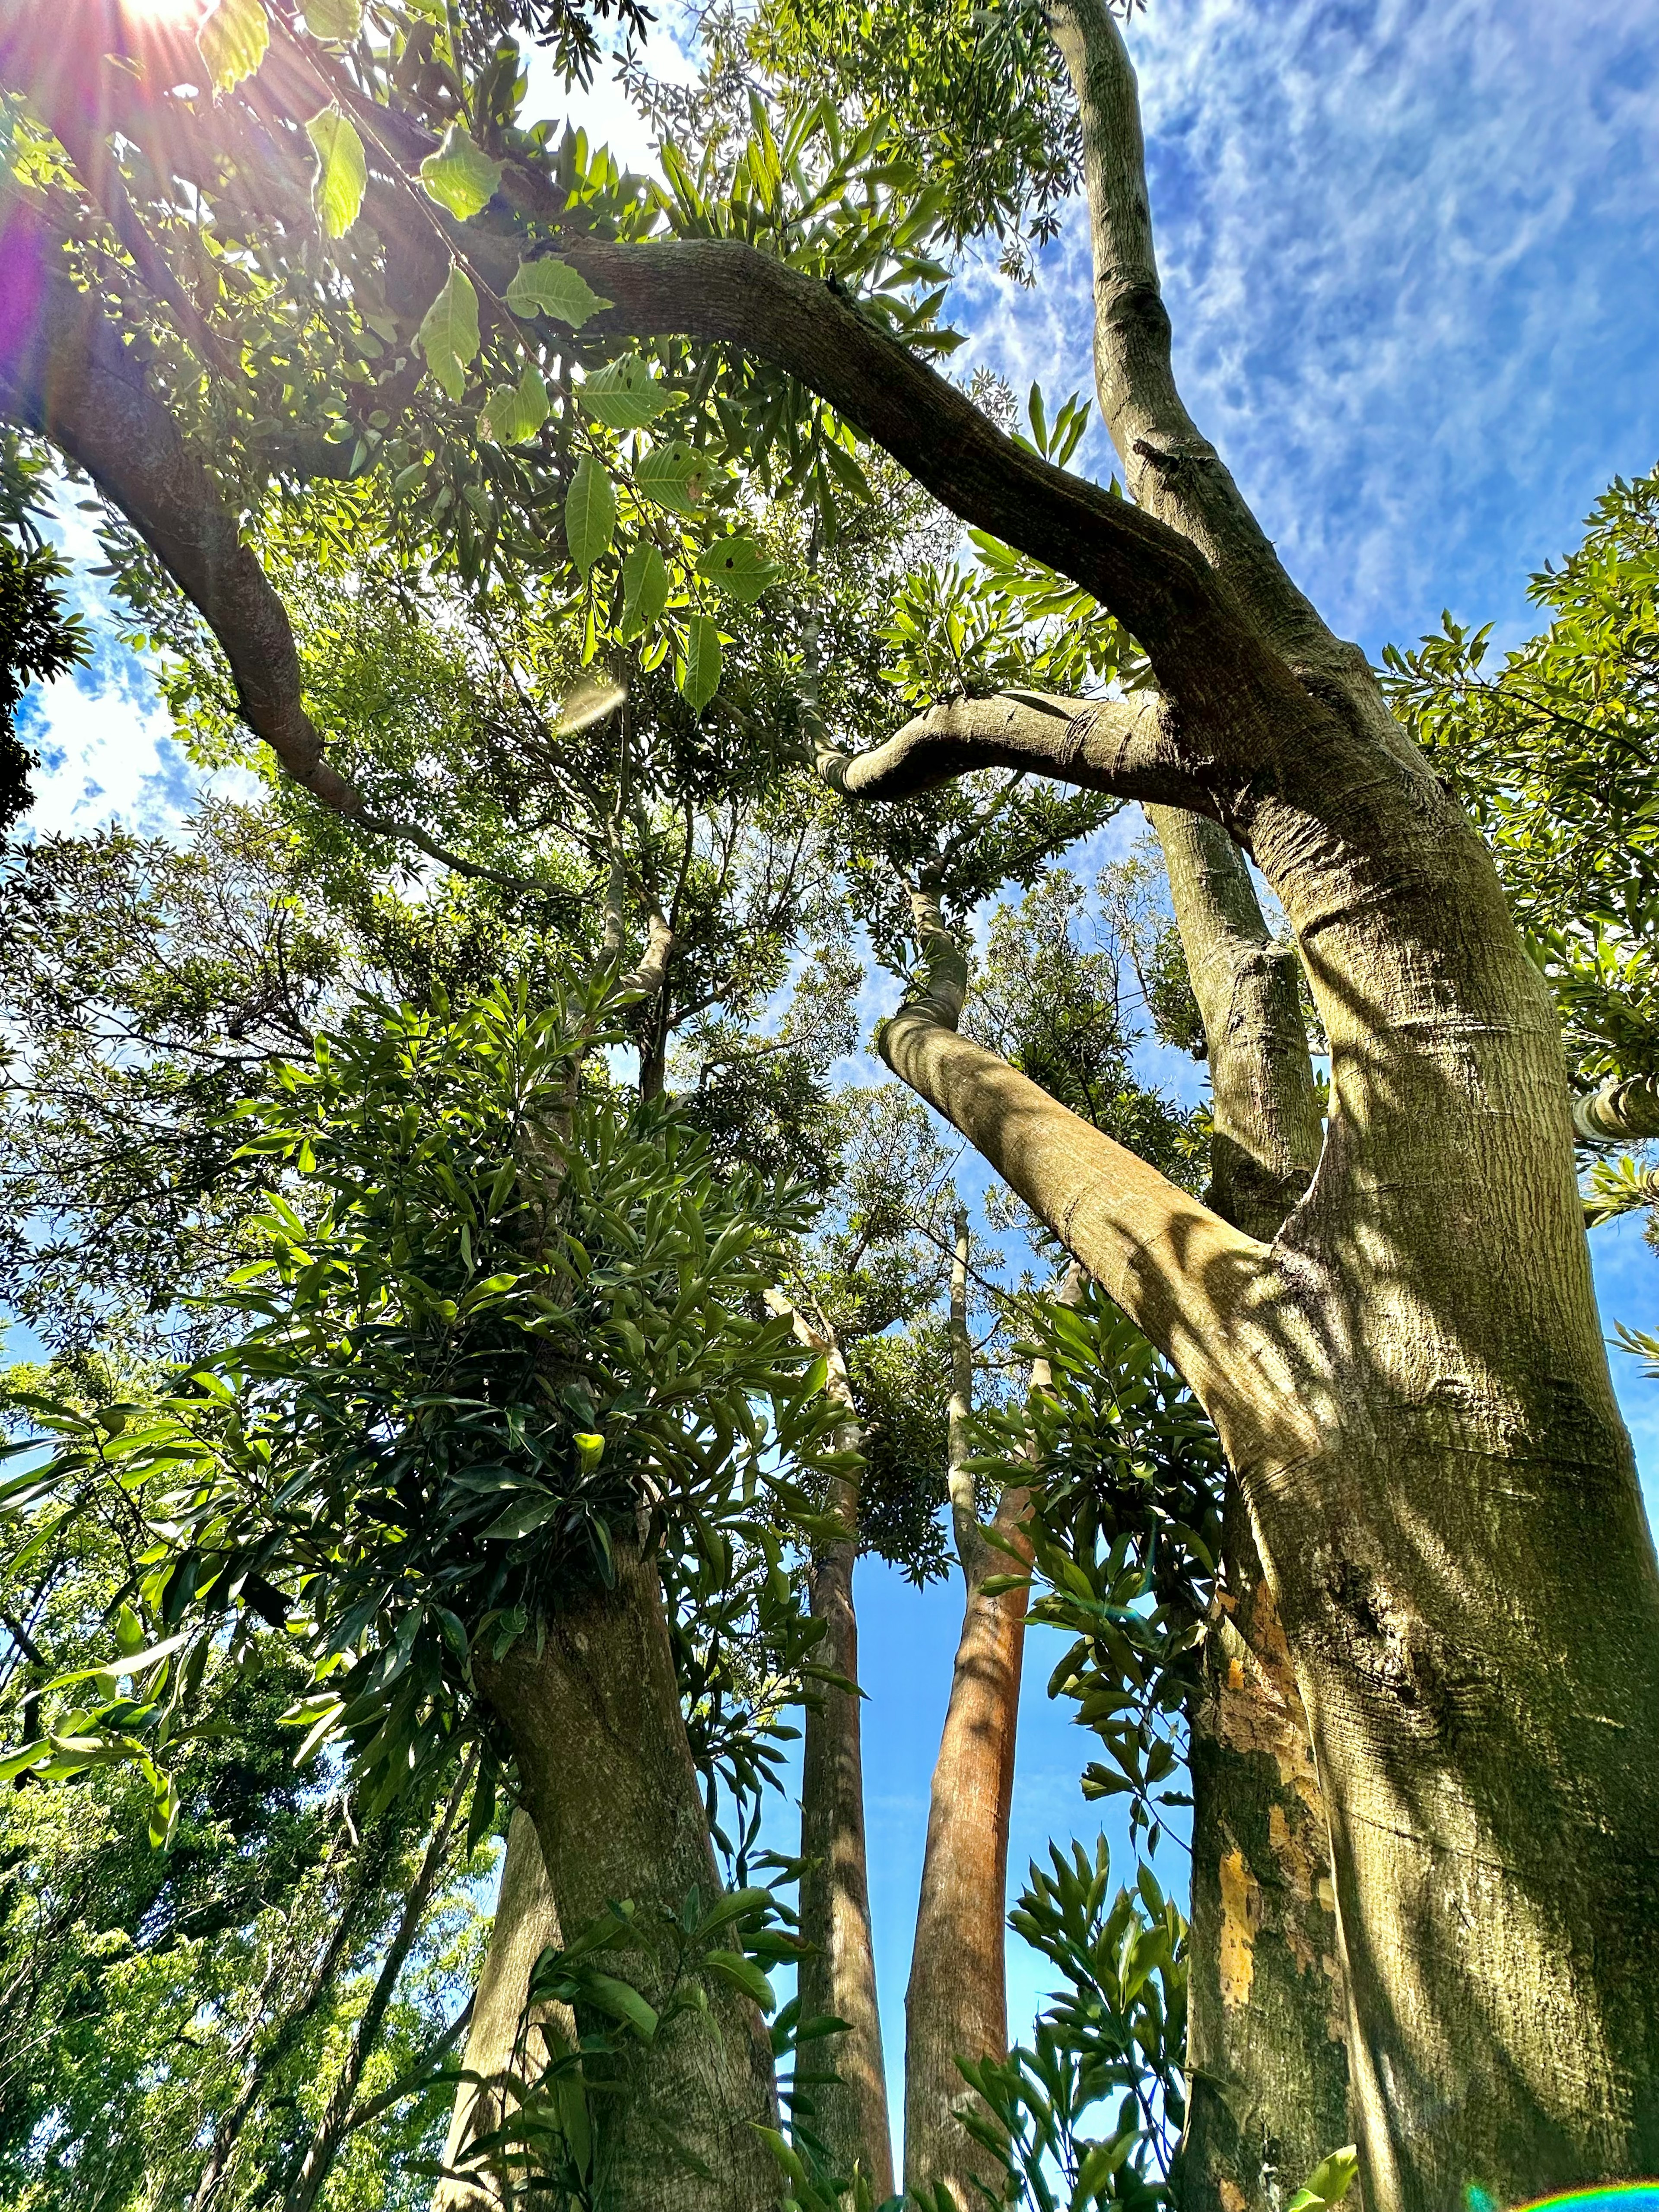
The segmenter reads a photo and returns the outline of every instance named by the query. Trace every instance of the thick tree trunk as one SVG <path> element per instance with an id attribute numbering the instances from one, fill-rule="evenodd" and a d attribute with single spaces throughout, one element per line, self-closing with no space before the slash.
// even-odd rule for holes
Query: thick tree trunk
<path id="1" fill-rule="evenodd" d="M 617 1588 L 575 1600 L 545 1620 L 541 1650 L 533 1630 L 497 1662 L 475 1661 L 476 1675 L 513 1743 L 525 1802 L 533 1818 L 568 1941 L 617 1902 L 629 1901 L 653 1933 L 692 1899 L 706 1912 L 722 1892 L 681 1709 L 659 1582 L 650 1560 L 622 1555 Z M 753 2003 L 714 1977 L 705 1984 L 708 2008 L 666 2022 L 649 2045 L 632 2040 L 593 2068 L 603 2086 L 592 2101 L 598 2172 L 606 2212 L 769 2212 L 778 2195 L 778 2171 L 754 2124 L 777 2124 L 770 2039 Z M 673 1960 L 633 1949 L 598 1956 L 601 1970 L 635 1984 L 659 2009 L 673 1991 Z M 579 2031 L 613 2025 L 610 2018 L 587 2020 L 578 2008 Z"/>
<path id="2" fill-rule="evenodd" d="M 800 1964 L 798 1984 L 802 2020 L 832 2016 L 848 2022 L 848 2032 L 805 2047 L 809 2071 L 834 2071 L 838 2079 L 812 2087 L 811 2125 L 844 2174 L 858 2161 L 878 2203 L 893 2192 L 892 2153 L 869 1905 L 861 1758 L 861 1703 L 859 1692 L 828 1684 L 805 1717 L 801 1837 L 800 1934 L 811 1948 Z M 856 1479 L 833 1478 L 830 1509 L 846 1533 L 815 1551 L 808 1571 L 811 1611 L 827 1626 L 816 1660 L 855 1686 L 858 1682 L 857 1626 L 853 1592 L 859 1510 Z M 838 1346 L 827 1342 L 830 1392 L 848 1412 L 837 1437 L 841 1449 L 856 1449 L 860 1439 L 845 1364 Z"/>
<path id="3" fill-rule="evenodd" d="M 907 2190 L 915 2192 L 948 2184 L 963 2210 L 981 2201 L 975 2183 L 994 2187 L 1005 2179 L 1000 2166 L 963 2130 L 959 2115 L 976 2101 L 956 2061 L 1006 2056 L 1006 1919 L 1009 1829 L 1028 1592 L 1023 1587 L 993 1595 L 982 1587 L 990 1576 L 1018 1570 L 1006 1553 L 988 1543 L 978 1521 L 973 1475 L 967 1469 L 973 1371 L 966 1300 L 968 1249 L 966 1218 L 958 1217 L 951 1290 L 950 1487 L 957 1546 L 965 1585 L 964 1612 L 939 1751 L 935 1766 L 906 2013 L 904 2170 Z M 1018 1543 L 1030 1492 L 1011 1488 L 1002 1492 L 994 1525 L 998 1534 Z"/>
<path id="4" fill-rule="evenodd" d="M 464 2066 L 467 2077 L 458 2088 L 444 2154 L 445 2173 L 434 2195 L 433 2212 L 511 2212 L 513 2193 L 503 2174 L 489 2163 L 467 2170 L 468 2145 L 500 2127 L 512 2115 L 556 2050 L 574 2043 L 574 2023 L 566 2008 L 545 2004 L 530 2008 L 528 1985 L 541 1952 L 561 1942 L 560 1922 L 533 1821 L 522 1807 L 510 1822 L 489 1944 L 475 1997 Z"/>
<path id="5" fill-rule="evenodd" d="M 1328 1828 L 1306 1721 L 1283 1632 L 1237 1482 L 1229 1474 L 1215 1609 L 1202 1653 L 1202 1684 L 1189 1713 L 1193 1801 L 1193 1887 L 1188 1994 L 1188 2116 L 1180 2171 L 1180 2202 L 1190 2212 L 1271 2212 L 1327 2153 L 1350 2140 L 1345 2000 L 1340 1972 Z M 1323 1137 L 1291 948 L 1271 939 L 1242 854 L 1219 826 L 1176 809 L 1148 809 L 1165 859 L 1175 913 L 1205 1028 L 1212 1091 L 1212 1205 L 1246 1232 L 1269 1241 L 1310 1180 Z"/>

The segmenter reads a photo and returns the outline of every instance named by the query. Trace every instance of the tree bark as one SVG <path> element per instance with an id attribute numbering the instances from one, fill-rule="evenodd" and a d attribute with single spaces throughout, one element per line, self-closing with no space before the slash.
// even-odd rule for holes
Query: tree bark
<path id="1" fill-rule="evenodd" d="M 722 1891 L 681 1709 L 659 1582 L 650 1560 L 621 1553 L 616 1588 L 570 1601 L 533 1630 L 497 1662 L 475 1658 L 475 1675 L 514 1745 L 524 1802 L 533 1820 L 568 1941 L 618 1902 L 631 1901 L 643 1925 L 656 1931 L 692 1900 L 706 1913 Z M 755 2126 L 777 2124 L 770 2039 L 753 2002 L 709 1977 L 707 2014 L 692 2011 L 663 2025 L 651 2044 L 629 2039 L 613 2058 L 594 2061 L 596 2161 L 606 2212 L 769 2212 L 778 2195 L 777 2167 Z M 598 1954 L 601 1970 L 632 1982 L 659 2011 L 678 1987 L 671 1963 L 639 1949 Z M 577 2011 L 578 2032 L 613 2024 Z"/>
<path id="2" fill-rule="evenodd" d="M 432 2212 L 513 2212 L 511 2185 L 493 2162 L 466 2166 L 468 2147 L 509 2118 L 556 2049 L 574 2043 L 574 2023 L 566 2008 L 545 2004 L 530 2008 L 528 1986 L 541 1953 L 562 1941 L 558 1913 L 532 1816 L 521 1807 L 511 1817 L 489 1942 L 475 1998 L 464 2064 L 466 2078 L 458 2088 L 444 2153 L 445 2172 L 434 2193 Z"/>
<path id="3" fill-rule="evenodd" d="M 969 1248 L 966 1217 L 958 1214 L 951 1284 L 950 1490 L 956 1545 L 964 1581 L 964 1608 L 939 1752 L 936 1759 L 906 2011 L 905 2182 L 912 2193 L 947 2185 L 963 2209 L 979 2202 L 975 2182 L 994 2188 L 1006 2179 L 1001 2166 L 963 2130 L 959 2115 L 976 2100 L 956 2061 L 1006 2056 L 1006 1913 L 1010 1825 L 1028 1589 L 985 1590 L 989 1577 L 1018 1571 L 1007 1552 L 988 1542 L 979 1522 L 974 1478 L 967 1467 L 974 1380 L 966 1297 Z M 992 1526 L 996 1535 L 1018 1547 L 1030 1490 L 1011 1486 L 1001 1492 Z"/>
<path id="4" fill-rule="evenodd" d="M 802 2021 L 830 2016 L 848 2022 L 847 2032 L 811 2046 L 839 2078 L 812 2087 L 810 2121 L 839 2172 L 848 2174 L 858 2162 L 878 2203 L 893 2193 L 892 2150 L 868 1892 L 854 1574 L 858 1553 L 859 1488 L 856 1477 L 831 1476 L 829 1509 L 843 1534 L 814 1548 L 808 1571 L 810 1610 L 827 1625 L 817 1661 L 854 1686 L 850 1691 L 826 1683 L 804 1721 L 799 1932 L 811 1948 L 800 1963 L 798 1986 Z M 793 1310 L 796 1334 L 827 1358 L 829 1393 L 846 1413 L 837 1432 L 837 1449 L 856 1451 L 861 1439 L 844 1358 L 837 1341 Z M 775 1295 L 768 1301 L 781 1312 L 787 1303 Z"/>
<path id="5" fill-rule="evenodd" d="M 1574 1132 L 1584 1141 L 1601 1145 L 1659 1139 L 1659 1078 L 1635 1077 L 1607 1082 L 1598 1091 L 1576 1102 L 1573 1115 Z"/>
<path id="6" fill-rule="evenodd" d="M 1228 1474 L 1216 1601 L 1201 1656 L 1201 1686 L 1189 1711 L 1193 1813 L 1193 1891 L 1188 1966 L 1188 2113 L 1177 2186 L 1185 2212 L 1272 2212 L 1328 2152 L 1350 2140 L 1345 2006 L 1339 1963 L 1328 1826 L 1304 1713 L 1271 1587 L 1264 1575 L 1238 1482 Z M 1177 925 L 1205 1028 L 1212 1090 L 1212 1204 L 1246 1232 L 1270 1241 L 1312 1177 L 1323 1135 L 1291 948 L 1271 939 L 1242 854 L 1218 826 L 1176 809 L 1147 810 L 1164 853 Z"/>

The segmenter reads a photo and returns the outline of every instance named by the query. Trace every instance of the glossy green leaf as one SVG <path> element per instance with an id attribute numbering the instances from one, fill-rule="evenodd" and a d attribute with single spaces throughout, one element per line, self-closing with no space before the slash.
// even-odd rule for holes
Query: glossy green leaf
<path id="1" fill-rule="evenodd" d="M 764 2014 L 769 2014 L 775 2008 L 776 1999 L 769 1980 L 754 1961 L 741 1953 L 716 1949 L 705 1954 L 704 1967 L 751 1998 Z"/>
<path id="2" fill-rule="evenodd" d="M 751 538 L 737 533 L 708 546 L 698 562 L 698 573 L 729 596 L 745 605 L 755 602 L 781 573 L 775 565 L 769 562 Z"/>
<path id="3" fill-rule="evenodd" d="M 625 431 L 646 427 L 674 404 L 673 398 L 659 385 L 645 362 L 635 356 L 627 356 L 592 373 L 578 389 L 576 399 L 584 411 L 608 427 Z"/>
<path id="4" fill-rule="evenodd" d="M 337 240 L 351 228 L 361 210 L 367 185 L 367 165 L 362 141 L 353 123 L 336 106 L 324 111 L 308 122 L 306 127 L 319 162 L 313 187 L 313 202 L 325 237 Z"/>
<path id="5" fill-rule="evenodd" d="M 270 43 L 270 27 L 262 0 L 216 0 L 197 32 L 197 45 L 215 90 L 227 91 L 258 70 Z"/>
<path id="6" fill-rule="evenodd" d="M 491 394 L 480 414 L 478 429 L 481 439 L 503 445 L 521 444 L 535 435 L 548 418 L 550 403 L 541 369 L 534 362 L 526 365 L 517 386 L 500 387 Z"/>
<path id="7" fill-rule="evenodd" d="M 428 308 L 416 334 L 416 343 L 433 376 L 451 399 L 459 403 L 465 394 L 467 380 L 465 370 L 478 352 L 480 339 L 477 297 L 471 283 L 459 265 L 453 265 L 445 285 Z"/>
<path id="8" fill-rule="evenodd" d="M 1291 2198 L 1285 2212 L 1326 2212 L 1344 2199 L 1358 2176 L 1358 2148 L 1351 2144 L 1328 2154 Z"/>
<path id="9" fill-rule="evenodd" d="M 669 588 L 666 566 L 658 548 L 647 542 L 635 545 L 623 565 L 623 601 L 621 635 L 626 641 L 658 621 L 666 606 Z"/>
<path id="10" fill-rule="evenodd" d="M 483 1529 L 481 1534 L 487 1539 L 516 1539 L 527 1535 L 545 1524 L 560 1509 L 560 1500 L 539 1492 L 527 1500 L 512 1505 Z"/>
<path id="11" fill-rule="evenodd" d="M 659 2015 L 638 1990 L 616 1978 L 596 1972 L 586 1972 L 581 1976 L 580 1989 L 589 2002 L 632 2027 L 641 2039 L 649 2042 L 655 2035 Z"/>
<path id="12" fill-rule="evenodd" d="M 441 204 L 459 221 L 465 221 L 486 206 L 498 186 L 503 164 L 486 154 L 458 124 L 451 123 L 438 149 L 421 162 L 419 173 L 428 194 Z"/>
<path id="13" fill-rule="evenodd" d="M 688 641 L 686 657 L 679 680 L 680 692 L 695 711 L 701 711 L 716 694 L 722 675 L 722 655 L 718 628 L 708 617 L 694 614 L 687 623 Z"/>
<path id="14" fill-rule="evenodd" d="M 544 313 L 578 330 L 594 314 L 614 303 L 595 294 L 577 269 L 550 256 L 521 262 L 505 295 L 506 304 L 514 313 L 525 317 Z"/>
<path id="15" fill-rule="evenodd" d="M 582 455 L 565 499 L 564 518 L 569 555 L 584 578 L 611 544 L 617 517 L 616 495 L 608 475 L 590 453 Z"/>

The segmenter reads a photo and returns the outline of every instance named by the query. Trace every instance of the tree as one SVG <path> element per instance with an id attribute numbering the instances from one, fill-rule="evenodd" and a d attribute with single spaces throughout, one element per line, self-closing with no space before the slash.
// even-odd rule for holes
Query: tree
<path id="1" fill-rule="evenodd" d="M 89 292 L 52 273 L 46 192 L 64 167 L 49 143 L 29 142 L 33 208 L 12 223 L 11 324 L 33 336 L 6 372 L 15 417 L 49 434 L 143 533 L 224 645 L 246 718 L 300 780 L 349 820 L 368 813 L 306 714 L 280 603 L 234 523 L 225 490 L 298 465 L 415 470 L 442 556 L 474 578 L 557 507 L 577 569 L 612 540 L 594 471 L 556 445 L 580 400 L 522 470 L 463 407 L 473 362 L 534 415 L 568 343 L 522 336 L 540 300 L 602 348 L 645 337 L 702 441 L 655 468 L 705 481 L 722 450 L 831 498 L 849 428 L 885 448 L 957 514 L 1098 601 L 1144 654 L 1146 682 L 1103 699 L 1017 691 L 943 702 L 864 754 L 822 749 L 825 780 L 860 805 L 889 801 L 986 767 L 1017 770 L 1202 817 L 1251 856 L 1287 917 L 1331 1052 L 1330 1113 L 1313 1180 L 1270 1240 L 1225 1218 L 958 1030 L 967 972 L 937 898 L 917 908 L 925 974 L 882 1039 L 889 1065 L 969 1139 L 1176 1364 L 1212 1419 L 1237 1478 L 1312 1733 L 1330 1836 L 1364 2185 L 1377 2208 L 1427 2208 L 1472 2182 L 1506 2198 L 1659 2159 L 1659 2004 L 1649 1974 L 1659 1829 L 1659 1582 L 1594 1311 L 1555 1009 L 1516 934 L 1487 850 L 1389 710 L 1358 651 L 1334 638 L 1294 585 L 1176 392 L 1150 231 L 1132 70 L 1105 8 L 1067 0 L 1053 25 L 1077 118 L 1097 255 L 1097 381 L 1131 497 L 1115 498 L 1006 436 L 925 362 L 930 319 L 904 294 L 926 274 L 915 238 L 951 234 L 903 141 L 914 112 L 854 144 L 872 189 L 841 233 L 823 212 L 846 188 L 850 158 L 819 107 L 776 137 L 767 117 L 657 198 L 518 130 L 494 20 L 333 50 L 283 25 L 264 71 L 264 12 L 210 18 L 213 70 L 237 94 L 159 145 L 157 77 L 94 66 L 101 107 L 9 33 L 0 70 L 34 90 L 79 183 L 66 216 L 82 270 L 156 340 L 154 369 L 133 362 Z M 273 251 L 271 219 L 237 204 L 234 181 L 258 131 L 264 204 L 304 228 L 302 125 L 331 101 L 319 191 L 331 228 L 369 205 L 337 276 Z M 193 298 L 173 273 L 175 216 L 147 184 L 148 229 L 104 148 L 114 128 L 161 177 L 189 176 L 236 240 Z M 973 33 L 951 11 L 924 16 L 920 98 L 946 86 Z M 285 390 L 273 363 L 307 341 L 312 362 L 363 362 L 350 402 L 323 376 Z M 673 622 L 690 697 L 713 672 L 704 614 Z M 205 375 L 216 376 L 216 479 L 187 446 Z M 670 548 L 679 572 L 748 560 L 710 532 Z M 246 398 L 222 376 L 227 289 L 239 294 Z M 420 357 L 459 413 L 404 396 Z M 639 470 L 601 447 L 651 534 Z"/>

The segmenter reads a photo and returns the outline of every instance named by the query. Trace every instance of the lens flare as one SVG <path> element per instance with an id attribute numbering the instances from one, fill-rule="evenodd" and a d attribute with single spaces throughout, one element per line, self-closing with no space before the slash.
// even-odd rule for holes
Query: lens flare
<path id="1" fill-rule="evenodd" d="M 120 12 L 131 23 L 195 31 L 204 11 L 204 0 L 119 0 Z"/>

